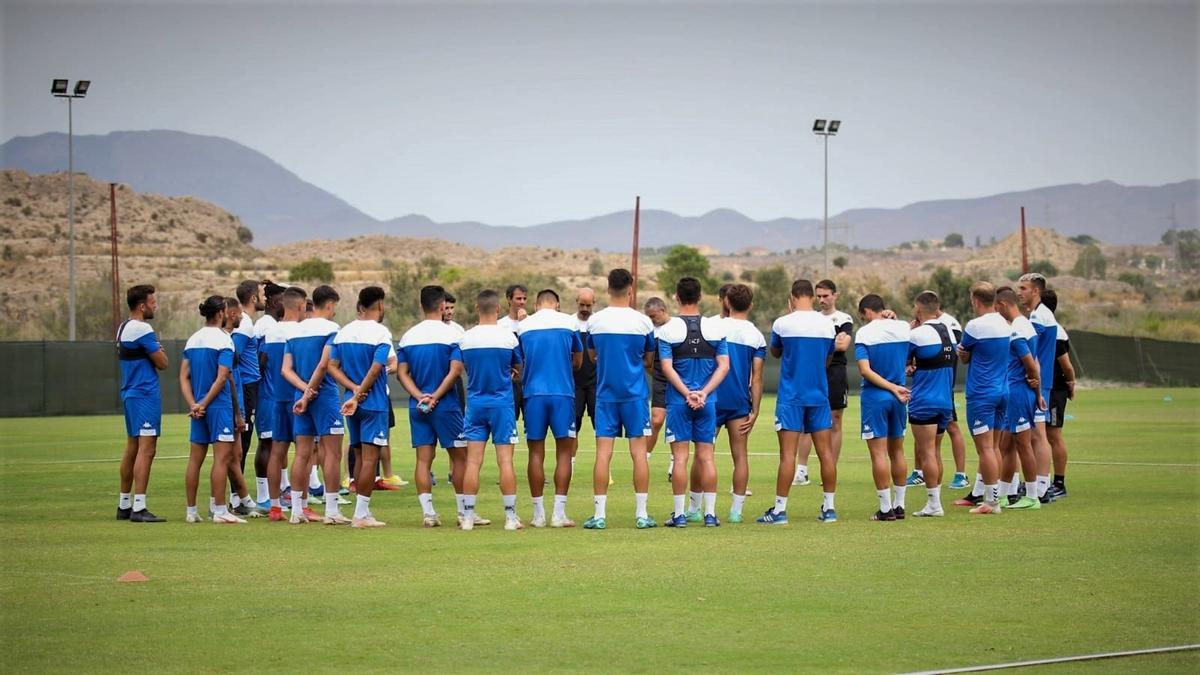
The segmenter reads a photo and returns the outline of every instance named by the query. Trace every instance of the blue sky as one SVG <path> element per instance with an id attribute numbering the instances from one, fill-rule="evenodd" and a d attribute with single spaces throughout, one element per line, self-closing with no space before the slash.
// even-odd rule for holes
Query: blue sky
<path id="1" fill-rule="evenodd" d="M 925 199 L 975 196 L 1052 184 L 1110 179 L 1129 184 L 1160 184 L 1198 176 L 1197 3 L 841 3 L 835 4 L 553 3 L 51 3 L 3 3 L 0 138 L 65 130 L 65 110 L 47 91 L 52 77 L 92 78 L 94 90 L 76 109 L 76 133 L 162 128 L 229 137 L 258 150 L 379 219 L 420 212 L 440 221 L 467 220 L 522 225 L 625 209 L 641 193 L 644 206 L 691 214 L 729 206 L 757 218 L 820 215 L 823 154 L 810 126 L 814 117 L 841 117 L 844 132 L 830 142 L 831 213 L 854 207 L 891 207 Z"/>

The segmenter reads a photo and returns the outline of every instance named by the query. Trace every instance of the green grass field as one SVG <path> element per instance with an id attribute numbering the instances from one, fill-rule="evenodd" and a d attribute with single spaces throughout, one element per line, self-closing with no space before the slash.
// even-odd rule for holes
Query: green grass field
<path id="1" fill-rule="evenodd" d="M 158 526 L 114 521 L 122 427 L 119 417 L 0 420 L 0 471 L 7 491 L 0 505 L 0 553 L 2 557 L 0 645 L 4 672 L 87 671 L 579 670 L 598 671 L 911 671 L 1200 642 L 1200 390 L 1139 389 L 1083 392 L 1071 408 L 1069 498 L 1042 510 L 980 519 L 948 504 L 957 494 L 944 490 L 947 517 L 935 521 L 868 522 L 876 504 L 863 442 L 857 439 L 857 400 L 848 411 L 835 525 L 817 524 L 818 486 L 792 488 L 790 528 L 724 524 L 721 528 L 634 530 L 629 455 L 618 453 L 609 503 L 609 530 L 423 530 L 413 488 L 376 495 L 372 510 L 390 525 L 376 532 L 253 521 L 245 526 L 184 525 L 185 416 L 166 417 L 149 496 L 150 508 L 171 521 Z M 752 436 L 750 515 L 772 503 L 775 437 L 766 418 Z M 1048 672 L 1192 671 L 1200 670 L 1200 652 L 1055 667 Z M 592 439 L 586 439 L 569 513 L 580 522 L 591 512 Z M 671 508 L 664 452 L 652 459 L 651 513 L 661 520 Z M 479 510 L 486 516 L 502 517 L 494 461 L 486 465 Z M 411 478 L 412 460 L 402 414 L 394 452 L 401 475 Z M 728 452 L 722 458 L 718 515 L 728 512 Z M 453 495 L 443 484 L 434 490 L 439 512 L 453 516 Z M 117 576 L 135 568 L 150 577 L 147 583 L 117 584 Z M 530 501 L 522 481 L 518 506 L 527 521 Z M 924 502 L 919 487 L 907 498 L 911 512 Z"/>

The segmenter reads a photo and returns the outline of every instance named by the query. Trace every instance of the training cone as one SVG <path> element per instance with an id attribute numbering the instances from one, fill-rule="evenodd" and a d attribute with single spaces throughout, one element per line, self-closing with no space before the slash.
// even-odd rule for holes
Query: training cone
<path id="1" fill-rule="evenodd" d="M 140 570 L 132 570 L 123 574 L 118 578 L 118 582 L 145 582 L 149 580 Z"/>

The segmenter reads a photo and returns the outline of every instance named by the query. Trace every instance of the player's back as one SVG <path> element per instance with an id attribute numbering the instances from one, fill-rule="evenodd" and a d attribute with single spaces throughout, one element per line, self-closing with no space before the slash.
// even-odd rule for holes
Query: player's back
<path id="1" fill-rule="evenodd" d="M 121 326 L 117 337 L 118 349 L 122 379 L 121 388 L 122 400 L 133 398 L 161 398 L 161 392 L 157 371 L 149 358 L 149 354 L 162 349 L 151 326 L 142 320 L 130 319 Z"/>
<path id="2" fill-rule="evenodd" d="M 835 327 L 829 318 L 816 311 L 808 310 L 798 310 L 777 319 L 772 326 L 771 346 L 782 351 L 780 378 L 777 396 L 778 403 L 787 405 L 810 406 L 828 405 L 828 383 L 826 373 L 827 361 L 834 350 Z"/>
<path id="3" fill-rule="evenodd" d="M 1060 329 L 1054 313 L 1044 304 L 1040 303 L 1029 315 L 1029 320 L 1036 332 L 1037 339 L 1035 355 L 1039 363 L 1042 389 L 1048 392 L 1053 378 L 1057 344 L 1057 334 Z"/>
<path id="4" fill-rule="evenodd" d="M 876 319 L 860 328 L 855 339 L 856 360 L 867 359 L 874 372 L 889 382 L 903 386 L 906 381 L 906 366 L 909 349 L 911 329 L 907 323 L 894 319 Z M 891 398 L 892 394 L 871 382 L 866 378 L 861 379 L 861 394 L 864 400 Z"/>
<path id="5" fill-rule="evenodd" d="M 912 377 L 910 412 L 914 417 L 923 417 L 922 413 L 948 411 L 953 409 L 952 393 L 954 382 L 954 366 L 957 361 L 955 351 L 956 339 L 953 331 L 948 324 L 933 319 L 911 330 L 909 356 L 915 360 L 916 368 Z"/>
<path id="6" fill-rule="evenodd" d="M 205 326 L 192 335 L 185 344 L 184 357 L 188 362 L 193 396 L 197 402 L 204 398 L 216 380 L 221 365 L 231 369 L 234 364 L 233 344 L 229 335 L 219 328 Z M 218 394 L 208 407 L 230 407 L 232 403 L 228 385 L 221 387 Z"/>
<path id="7" fill-rule="evenodd" d="M 725 318 L 724 323 L 725 335 L 730 365 L 730 370 L 717 389 L 718 408 L 729 410 L 738 409 L 750 405 L 750 383 L 755 359 L 765 359 L 766 342 L 764 336 L 753 323 L 745 319 Z"/>
<path id="8" fill-rule="evenodd" d="M 282 367 L 287 342 L 299 329 L 299 322 L 293 321 L 278 321 L 267 330 L 263 339 L 263 347 L 267 355 L 267 371 L 264 380 L 269 383 L 268 387 L 275 401 L 282 402 L 292 402 L 295 398 L 293 385 L 285 380 L 282 375 Z"/>
<path id="9" fill-rule="evenodd" d="M 545 395 L 574 396 L 575 385 L 572 355 L 582 350 L 582 342 L 576 329 L 577 321 L 574 316 L 546 308 L 537 311 L 519 323 L 517 332 L 524 364 L 522 371 L 523 395 L 527 397 Z"/>
<path id="10" fill-rule="evenodd" d="M 269 314 L 265 314 L 253 322 L 253 334 L 255 345 L 255 362 L 259 370 L 259 389 L 258 396 L 260 401 L 274 401 L 274 395 L 273 384 L 264 369 L 266 365 L 262 363 L 262 356 L 266 356 L 265 345 L 265 337 L 270 328 L 279 323 Z"/>
<path id="11" fill-rule="evenodd" d="M 291 354 L 293 362 L 292 367 L 301 379 L 308 381 L 319 366 L 325 346 L 332 344 L 333 339 L 339 330 L 339 325 L 328 319 L 314 317 L 300 321 L 295 334 L 289 337 L 284 351 Z M 336 395 L 337 387 L 332 377 L 326 374 L 321 384 L 320 394 Z M 295 395 L 297 401 L 302 394 L 297 390 Z"/>
<path id="12" fill-rule="evenodd" d="M 711 377 L 716 368 L 716 357 L 729 355 L 725 334 L 724 320 L 719 317 L 703 317 L 697 315 L 673 317 L 658 330 L 658 354 L 661 359 L 671 358 L 674 369 L 688 390 L 701 390 Z M 667 402 L 672 405 L 684 405 L 684 397 L 673 387 L 667 387 Z M 719 392 L 714 392 L 708 399 L 715 404 L 719 402 Z"/>
<path id="13" fill-rule="evenodd" d="M 467 375 L 467 407 L 510 407 L 514 405 L 512 386 L 512 367 L 520 363 L 517 336 L 508 328 L 497 325 L 478 325 L 466 331 L 461 338 L 459 344 Z"/>
<path id="14" fill-rule="evenodd" d="M 358 319 L 350 322 L 339 330 L 333 341 L 333 353 L 336 357 L 342 370 L 352 381 L 361 383 L 375 363 L 380 363 L 382 368 L 386 368 L 387 359 L 391 350 L 391 332 L 378 321 Z M 361 409 L 373 411 L 387 410 L 390 404 L 387 395 L 386 372 L 381 372 L 364 400 L 358 405 Z"/>
<path id="15" fill-rule="evenodd" d="M 1004 396 L 1007 391 L 1007 382 L 1006 375 L 1009 363 L 1010 343 L 1012 335 L 1012 326 L 997 312 L 990 312 L 969 321 L 963 332 L 963 347 L 971 352 L 967 373 L 966 393 L 967 397 L 979 397 L 983 398 Z"/>
<path id="16" fill-rule="evenodd" d="M 607 307 L 592 315 L 588 323 L 588 347 L 596 352 L 596 402 L 618 402 L 647 399 L 649 395 L 644 373 L 644 354 L 654 350 L 654 327 L 649 318 L 634 309 L 626 307 Z"/>
<path id="17" fill-rule="evenodd" d="M 397 350 L 397 361 L 407 364 L 409 373 L 418 389 L 427 393 L 435 392 L 448 375 L 452 359 L 462 361 L 459 341 L 465 333 L 458 324 L 428 319 L 413 326 L 402 335 Z M 437 405 L 448 410 L 459 410 L 461 406 L 457 396 L 447 396 Z M 415 408 L 418 401 L 410 397 L 409 406 Z"/>
<path id="18" fill-rule="evenodd" d="M 244 385 L 258 382 L 261 377 L 258 352 L 259 345 L 255 335 L 255 322 L 248 314 L 243 313 L 239 325 L 233 332 L 232 337 L 237 357 L 237 369 L 240 383 Z"/>
<path id="19" fill-rule="evenodd" d="M 1027 354 L 1037 354 L 1040 340 L 1032 323 L 1025 316 L 1019 315 L 1011 323 L 1012 331 L 1010 345 L 1007 376 L 1009 388 L 1026 387 L 1026 373 L 1024 364 L 1021 359 Z"/>

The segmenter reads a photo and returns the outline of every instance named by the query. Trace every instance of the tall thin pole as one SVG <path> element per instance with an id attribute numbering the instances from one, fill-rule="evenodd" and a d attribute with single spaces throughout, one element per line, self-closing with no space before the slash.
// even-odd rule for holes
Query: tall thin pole
<path id="1" fill-rule="evenodd" d="M 824 136 L 824 214 L 823 219 L 824 241 L 823 245 L 824 257 L 824 275 L 827 279 L 829 275 L 829 254 L 828 250 L 829 236 L 828 209 L 828 141 L 829 135 L 827 132 Z"/>
<path id="2" fill-rule="evenodd" d="M 75 218 L 73 192 L 73 111 L 72 107 L 73 99 L 68 97 L 68 116 L 69 120 L 68 135 L 68 146 L 69 164 L 68 175 L 69 197 L 69 296 L 69 340 L 73 342 L 76 338 L 76 293 L 75 270 Z"/>
<path id="3" fill-rule="evenodd" d="M 116 183 L 110 183 L 110 212 L 111 234 L 111 255 L 112 305 L 112 322 L 113 326 L 112 333 L 115 335 L 119 327 L 120 319 L 119 290 L 120 286 L 119 273 L 118 239 L 117 222 L 116 197 Z"/>
<path id="4" fill-rule="evenodd" d="M 1029 269 L 1026 228 L 1025 209 L 1023 205 L 1020 209 L 1021 246 L 1022 273 L 1028 273 Z"/>
<path id="5" fill-rule="evenodd" d="M 635 308 L 637 304 L 638 271 L 639 257 L 640 219 L 640 195 L 635 197 L 635 207 L 633 231 L 632 256 L 631 264 L 632 268 L 633 284 L 631 302 Z"/>

